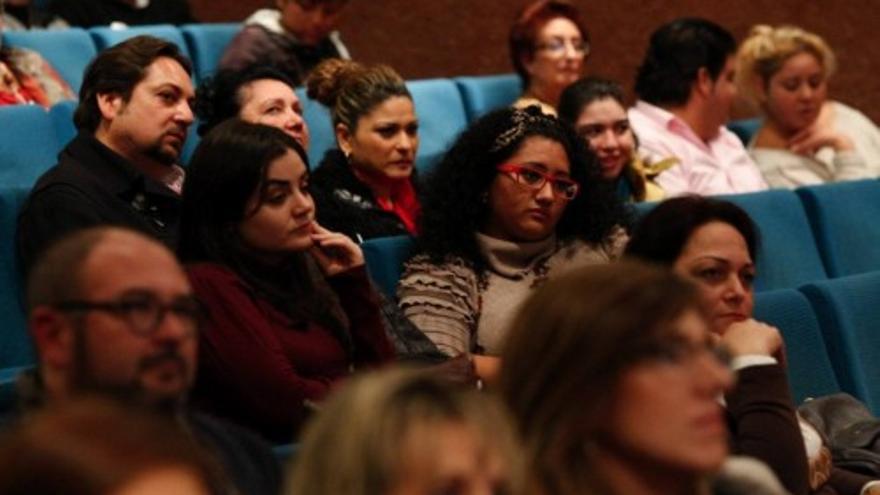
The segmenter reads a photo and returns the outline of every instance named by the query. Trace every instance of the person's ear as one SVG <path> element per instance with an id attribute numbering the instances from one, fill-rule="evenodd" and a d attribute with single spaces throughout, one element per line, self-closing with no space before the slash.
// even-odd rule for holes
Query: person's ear
<path id="1" fill-rule="evenodd" d="M 706 67 L 699 67 L 697 75 L 694 85 L 694 89 L 696 93 L 706 99 L 712 93 L 715 82 L 710 73 Z"/>
<path id="2" fill-rule="evenodd" d="M 346 157 L 350 156 L 353 148 L 353 134 L 346 124 L 342 123 L 338 123 L 335 128 L 335 132 L 337 143 L 340 149 Z"/>
<path id="3" fill-rule="evenodd" d="M 31 311 L 29 318 L 29 327 L 40 358 L 41 365 L 46 365 L 56 368 L 67 368 L 73 363 L 75 352 L 75 327 L 68 316 L 48 306 L 38 306 Z"/>
<path id="4" fill-rule="evenodd" d="M 102 116 L 102 120 L 112 121 L 121 111 L 124 106 L 124 103 L 122 95 L 115 93 L 97 93 L 96 98 L 97 104 Z"/>

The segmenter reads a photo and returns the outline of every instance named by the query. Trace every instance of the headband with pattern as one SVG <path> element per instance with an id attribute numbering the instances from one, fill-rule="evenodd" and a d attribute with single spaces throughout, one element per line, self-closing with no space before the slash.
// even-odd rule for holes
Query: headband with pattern
<path id="1" fill-rule="evenodd" d="M 511 119 L 512 126 L 500 134 L 493 143 L 490 152 L 496 152 L 502 149 L 521 138 L 526 132 L 531 125 L 539 124 L 552 125 L 554 118 L 543 113 L 538 106 L 534 105 L 521 109 L 517 109 L 513 111 Z"/>

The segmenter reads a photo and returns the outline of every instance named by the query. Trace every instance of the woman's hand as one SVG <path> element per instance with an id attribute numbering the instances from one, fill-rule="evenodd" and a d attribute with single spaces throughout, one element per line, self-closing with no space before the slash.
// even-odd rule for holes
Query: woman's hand
<path id="1" fill-rule="evenodd" d="M 832 107 L 826 105 L 822 109 L 818 118 L 810 125 L 796 134 L 788 140 L 788 148 L 791 152 L 804 155 L 811 155 L 823 147 L 831 147 L 836 151 L 849 151 L 854 149 L 854 144 L 850 138 L 840 133 L 834 128 Z"/>
<path id="2" fill-rule="evenodd" d="M 748 319 L 730 325 L 723 335 L 721 341 L 734 357 L 745 355 L 762 355 L 774 357 L 781 362 L 783 342 L 781 335 L 778 329 L 770 325 L 752 319 Z"/>
<path id="3" fill-rule="evenodd" d="M 326 276 L 333 276 L 357 267 L 364 265 L 364 258 L 361 248 L 349 238 L 343 234 L 332 232 L 313 222 L 314 227 L 311 237 L 314 244 L 309 250 Z"/>

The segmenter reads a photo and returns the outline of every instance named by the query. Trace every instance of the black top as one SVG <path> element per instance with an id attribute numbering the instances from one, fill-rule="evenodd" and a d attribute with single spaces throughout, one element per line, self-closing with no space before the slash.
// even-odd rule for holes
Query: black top
<path id="1" fill-rule="evenodd" d="M 122 22 L 128 25 L 175 24 L 184 24 L 194 22 L 187 0 L 151 0 L 145 8 L 139 9 L 124 1 L 114 0 L 53 0 L 49 7 L 50 15 L 58 16 L 72 26 L 87 28 L 91 27 L 108 25 L 114 22 Z"/>
<path id="2" fill-rule="evenodd" d="M 177 243 L 181 201 L 180 196 L 162 184 L 147 177 L 126 160 L 105 146 L 88 133 L 80 133 L 59 153 L 59 163 L 40 177 L 19 213 L 16 243 L 22 273 L 27 274 L 37 256 L 56 239 L 76 230 L 99 225 L 113 225 L 127 227 L 144 233 L 161 241 L 173 250 Z"/>
<path id="3" fill-rule="evenodd" d="M 354 176 L 343 153 L 337 149 L 331 149 L 326 154 L 320 165 L 311 176 L 312 193 L 316 206 L 316 214 L 318 222 L 327 229 L 343 233 L 357 242 L 373 238 L 410 234 L 403 223 L 395 213 L 383 210 L 379 207 L 370 188 Z"/>

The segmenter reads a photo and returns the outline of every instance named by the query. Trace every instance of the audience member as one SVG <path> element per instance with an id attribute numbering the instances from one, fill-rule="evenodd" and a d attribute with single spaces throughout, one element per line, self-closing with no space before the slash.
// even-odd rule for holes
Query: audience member
<path id="1" fill-rule="evenodd" d="M 153 416 L 141 410 L 94 398 L 83 398 L 36 413 L 0 439 L 0 493 L 7 495 L 58 494 L 87 495 L 138 495 L 153 494 L 196 495 L 221 495 L 229 492 L 222 485 L 218 468 L 190 437 L 181 435 L 167 418 Z"/>
<path id="2" fill-rule="evenodd" d="M 597 156 L 601 166 L 602 178 L 614 184 L 619 196 L 625 201 L 657 201 L 664 197 L 663 191 L 653 180 L 659 173 L 676 164 L 675 159 L 667 159 L 655 164 L 640 155 L 637 149 L 637 138 L 631 129 L 624 101 L 623 90 L 616 82 L 600 78 L 590 77 L 579 80 L 565 89 L 562 94 L 558 110 L 560 119 L 571 126 Z"/>
<path id="3" fill-rule="evenodd" d="M 170 246 L 176 246 L 183 169 L 177 165 L 193 116 L 190 106 L 194 98 L 189 62 L 172 43 L 149 36 L 138 36 L 101 52 L 86 69 L 74 122 L 80 133 L 59 153 L 59 163 L 37 181 L 19 215 L 17 235 L 17 250 L 25 272 L 50 242 L 74 230 L 95 225 L 116 225 L 129 227 L 157 238 Z"/>
<path id="4" fill-rule="evenodd" d="M 713 22 L 697 18 L 681 18 L 664 25 L 652 34 L 646 54 L 637 74 L 635 89 L 640 99 L 629 112 L 630 122 L 640 141 L 640 148 L 654 159 L 676 158 L 679 164 L 658 175 L 656 181 L 670 197 L 692 192 L 705 195 L 740 193 L 764 190 L 767 186 L 757 167 L 748 155 L 740 139 L 724 126 L 729 117 L 731 104 L 737 93 L 734 76 L 736 42 L 730 33 Z"/>
<path id="5" fill-rule="evenodd" d="M 763 25 L 754 27 L 739 49 L 737 74 L 741 90 L 762 108 L 766 118 L 749 145 L 750 151 L 770 186 L 793 188 L 804 185 L 880 176 L 880 130 L 862 113 L 842 103 L 827 100 L 828 78 L 833 74 L 836 64 L 834 54 L 823 39 L 817 35 L 792 26 L 773 27 Z"/>
<path id="6" fill-rule="evenodd" d="M 197 91 L 196 110 L 200 122 L 198 130 L 199 135 L 204 136 L 215 126 L 229 118 L 238 118 L 245 121 L 278 127 L 293 137 L 307 151 L 309 144 L 309 129 L 302 115 L 303 111 L 301 103 L 295 91 L 293 82 L 278 69 L 260 64 L 249 66 L 241 70 L 221 70 L 214 77 L 203 82 Z"/>
<path id="7" fill-rule="evenodd" d="M 50 15 L 59 19 L 54 22 L 55 27 L 67 26 L 87 28 L 98 26 L 105 26 L 124 27 L 137 25 L 170 24 L 180 25 L 195 22 L 191 14 L 188 0 L 51 0 L 48 9 Z"/>
<path id="8" fill-rule="evenodd" d="M 418 145 L 418 124 L 412 99 L 403 79 L 392 68 L 382 65 L 366 66 L 350 61 L 332 60 L 320 64 L 308 78 L 308 95 L 330 108 L 338 149 L 329 150 L 313 175 L 314 191 L 319 221 L 329 229 L 339 231 L 360 242 L 370 238 L 415 233 L 419 204 L 412 178 Z"/>
<path id="9" fill-rule="evenodd" d="M 354 368 L 380 364 L 393 358 L 394 351 L 384 332 L 376 298 L 367 276 L 360 248 L 344 235 L 326 230 L 314 220 L 315 208 L 309 190 L 309 173 L 305 153 L 296 141 L 277 128 L 232 120 L 219 125 L 201 141 L 192 159 L 184 192 L 180 253 L 183 260 L 191 264 L 187 271 L 195 292 L 209 312 L 201 337 L 202 351 L 195 397 L 208 410 L 253 428 L 274 441 L 288 442 L 316 403 L 322 399 L 336 382 L 348 376 Z"/>
<path id="10" fill-rule="evenodd" d="M 361 376 L 334 395 L 306 430 L 285 494 L 347 495 L 518 494 L 519 446 L 506 412 L 494 398 L 476 391 L 453 387 L 426 374 L 404 369 Z"/>
<path id="11" fill-rule="evenodd" d="M 245 28 L 231 41 L 220 62 L 220 68 L 239 69 L 255 63 L 268 63 L 280 67 L 296 85 L 302 84 L 311 70 L 323 60 L 334 58 L 351 59 L 348 51 L 336 30 L 349 0 L 275 0 L 276 9 L 260 9 L 245 21 Z"/>
<path id="12" fill-rule="evenodd" d="M 554 279 L 538 290 L 521 306 L 503 349 L 500 390 L 513 413 L 525 446 L 528 492 L 563 495 L 589 493 L 639 495 L 646 494 L 708 494 L 703 483 L 721 467 L 728 454 L 727 432 L 718 396 L 730 388 L 734 379 L 709 333 L 707 319 L 694 287 L 667 271 L 629 262 L 582 268 Z"/>
<path id="13" fill-rule="evenodd" d="M 256 435 L 238 427 L 188 410 L 185 396 L 192 385 L 196 366 L 197 336 L 203 314 L 183 271 L 170 251 L 158 241 L 133 231 L 98 226 L 71 234 L 49 248 L 34 267 L 28 282 L 27 297 L 30 328 L 38 354 L 38 368 L 19 377 L 16 417 L 22 421 L 45 407 L 62 406 L 77 397 L 96 394 L 155 411 L 173 420 L 179 429 L 178 436 L 192 438 L 213 455 L 228 477 L 228 489 L 240 494 L 259 494 L 276 493 L 280 484 L 280 473 L 272 452 Z"/>
<path id="14" fill-rule="evenodd" d="M 35 103 L 47 108 L 56 103 L 63 100 L 76 99 L 75 94 L 68 84 L 60 77 L 52 66 L 38 53 L 32 50 L 4 45 L 2 38 L 3 31 L 13 29 L 24 28 L 16 25 L 15 20 L 4 13 L 4 0 L 0 0 L 0 106 L 9 105 Z"/>
<path id="15" fill-rule="evenodd" d="M 419 242 L 422 254 L 408 262 L 398 287 L 399 305 L 407 317 L 449 355 L 472 354 L 479 375 L 490 380 L 497 369 L 497 358 L 514 310 L 536 286 L 570 268 L 592 263 L 604 263 L 616 258 L 626 238 L 620 226 L 625 220 L 621 202 L 601 180 L 598 163 L 575 133 L 555 118 L 541 113 L 536 106 L 525 110 L 505 109 L 490 113 L 465 130 L 432 175 L 427 185 Z"/>
<path id="16" fill-rule="evenodd" d="M 628 255 L 672 267 L 678 274 L 694 282 L 708 306 L 711 330 L 718 335 L 733 357 L 733 367 L 738 376 L 737 385 L 725 397 L 735 451 L 761 459 L 769 465 L 791 493 L 867 494 L 861 490 L 872 479 L 831 466 L 829 452 L 824 448 L 816 430 L 797 418 L 789 388 L 785 366 L 783 342 L 778 329 L 752 319 L 754 300 L 752 281 L 755 276 L 755 256 L 758 246 L 758 230 L 743 210 L 729 202 L 698 197 L 683 197 L 666 201 L 650 212 L 637 227 L 627 248 Z"/>
<path id="17" fill-rule="evenodd" d="M 589 36 L 577 8 L 567 0 L 537 0 L 525 6 L 516 19 L 509 34 L 509 44 L 512 63 L 523 84 L 524 93 L 512 106 L 521 109 L 531 105 L 539 105 L 544 113 L 556 116 L 556 108 L 563 89 L 581 77 L 585 60 L 590 52 Z"/>

